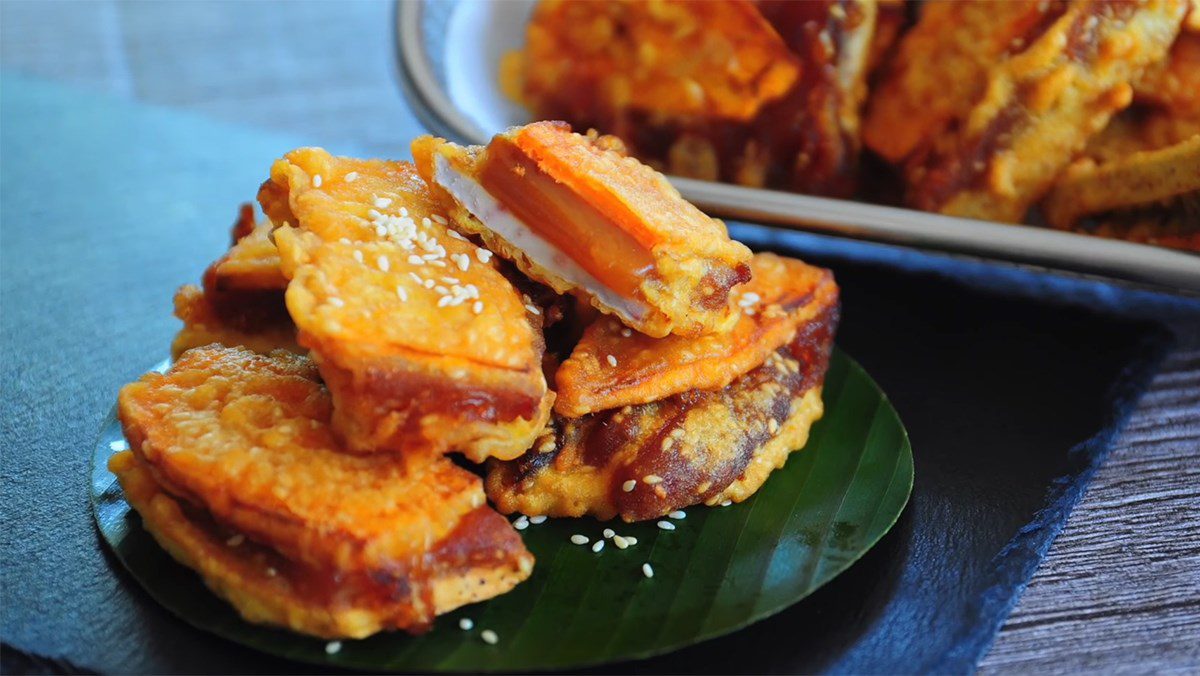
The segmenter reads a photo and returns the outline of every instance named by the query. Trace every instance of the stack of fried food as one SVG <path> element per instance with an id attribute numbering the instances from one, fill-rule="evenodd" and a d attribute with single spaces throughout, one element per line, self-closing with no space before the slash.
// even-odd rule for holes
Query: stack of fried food
<path id="1" fill-rule="evenodd" d="M 919 4 L 877 0 L 756 1 L 610 0 L 584 3 L 542 0 L 532 14 L 525 47 L 502 63 L 501 81 L 508 93 L 541 117 L 563 119 L 622 137 L 636 156 L 676 175 L 839 197 L 857 196 L 952 215 L 1008 222 L 1043 221 L 1054 227 L 1200 250 L 1200 140 L 1200 12 L 1194 0 L 931 0 Z M 895 172 L 898 190 L 887 180 L 864 181 L 858 170 L 862 147 Z"/>
<path id="2" fill-rule="evenodd" d="M 173 345 L 174 364 L 122 389 L 118 412 L 131 448 L 110 461 L 131 503 L 159 543 L 248 619 L 322 637 L 362 637 L 385 629 L 424 631 L 438 614 L 508 591 L 531 574 L 533 558 L 502 513 L 648 520 L 691 505 L 744 501 L 807 440 L 809 426 L 822 415 L 821 388 L 838 316 L 838 290 L 829 272 L 782 256 L 752 253 L 729 238 L 724 226 L 684 201 L 657 172 L 622 153 L 616 139 L 575 134 L 563 123 L 536 123 L 500 134 L 486 147 L 462 147 L 428 136 L 413 141 L 415 163 L 340 158 L 314 148 L 295 150 L 274 164 L 257 197 L 267 219 L 257 224 L 249 206 L 239 216 L 231 249 L 206 271 L 201 287 L 185 286 L 176 295 L 176 315 L 185 322 Z"/>

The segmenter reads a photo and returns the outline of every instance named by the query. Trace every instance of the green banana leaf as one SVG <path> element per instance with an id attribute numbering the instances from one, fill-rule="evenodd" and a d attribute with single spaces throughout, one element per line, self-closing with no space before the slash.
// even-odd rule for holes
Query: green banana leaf
<path id="1" fill-rule="evenodd" d="M 890 529 L 906 504 L 913 484 L 913 460 L 906 432 L 886 397 L 857 363 L 836 349 L 824 384 L 825 417 L 813 427 L 809 442 L 747 502 L 725 507 L 693 507 L 667 531 L 650 522 L 631 524 L 580 519 L 551 519 L 521 531 L 537 562 L 532 576 L 512 592 L 438 618 L 434 629 L 422 636 L 390 633 L 335 645 L 282 630 L 248 624 L 208 590 L 193 572 L 175 563 L 141 527 L 105 462 L 124 442 L 115 414 L 104 424 L 93 459 L 92 494 L 97 525 L 118 558 L 153 598 L 193 626 L 267 653 L 311 663 L 376 671 L 501 671 L 558 670 L 657 655 L 743 628 L 799 601 L 849 567 Z M 601 552 L 569 542 L 572 535 L 581 533 L 594 543 L 607 526 L 638 543 L 621 551 L 609 540 Z M 494 646 L 481 639 L 488 628 L 499 636 Z M 463 617 L 473 621 L 470 631 L 459 627 Z M 643 574 L 646 562 L 652 566 L 653 578 Z"/>

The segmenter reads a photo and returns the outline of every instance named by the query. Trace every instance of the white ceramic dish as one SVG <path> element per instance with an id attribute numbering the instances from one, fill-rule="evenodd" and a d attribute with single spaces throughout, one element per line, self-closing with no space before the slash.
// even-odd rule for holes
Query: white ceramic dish
<path id="1" fill-rule="evenodd" d="M 1030 226 L 1011 225 L 943 216 L 911 210 L 681 178 L 671 179 L 686 198 L 716 216 L 773 223 L 809 230 L 1088 274 L 1200 294 L 1200 256 L 1162 248 Z M 434 132 L 461 142 L 484 143 L 498 130 L 530 121 L 529 113 L 503 96 L 497 83 L 498 64 L 504 52 L 521 47 L 533 0 L 399 0 L 396 13 L 396 40 L 400 77 L 413 109 Z"/>

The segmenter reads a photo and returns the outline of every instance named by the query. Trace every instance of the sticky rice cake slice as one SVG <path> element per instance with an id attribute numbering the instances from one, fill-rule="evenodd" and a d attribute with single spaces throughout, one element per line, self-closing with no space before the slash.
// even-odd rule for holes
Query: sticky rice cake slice
<path id="1" fill-rule="evenodd" d="M 460 451 L 476 462 L 490 456 L 509 459 L 523 453 L 547 419 L 552 400 L 541 369 L 543 346 L 539 314 L 497 269 L 490 253 L 445 226 L 446 205 L 426 186 L 410 163 L 335 157 L 318 148 L 295 150 L 274 164 L 271 178 L 260 191 L 260 203 L 278 227 L 274 235 L 289 284 L 286 297 L 288 310 L 299 328 L 301 345 L 311 350 L 336 404 L 333 422 L 346 446 L 352 451 L 440 452 Z"/>
<path id="2" fill-rule="evenodd" d="M 614 150 L 607 139 L 575 135 L 565 123 L 538 122 L 497 135 L 486 148 L 460 146 L 427 136 L 413 141 L 413 154 L 424 177 L 456 200 L 451 223 L 465 233 L 480 236 L 490 249 L 514 262 L 523 273 L 561 293 L 575 293 L 639 331 L 658 338 L 669 333 L 691 336 L 727 330 L 737 318 L 727 302 L 731 288 L 749 279 L 749 249 L 729 239 L 724 224 L 703 214 L 687 201 L 655 170 Z"/>
<path id="3" fill-rule="evenodd" d="M 268 622 L 323 636 L 363 636 L 383 628 L 423 629 L 439 611 L 505 592 L 530 574 L 532 559 L 506 521 L 486 506 L 479 479 L 444 458 L 383 455 L 361 456 L 342 453 L 329 426 L 331 402 L 310 359 L 282 352 L 263 357 L 242 349 L 213 347 L 191 349 L 165 374 L 150 374 L 122 389 L 118 410 L 133 456 L 114 460 L 114 467 L 151 531 L 175 557 L 198 571 L 213 588 L 253 621 Z M 228 549 L 244 540 L 251 546 L 227 556 Z M 264 564 L 248 570 L 251 559 Z"/>
<path id="4" fill-rule="evenodd" d="M 550 428 L 529 453 L 513 461 L 491 463 L 487 478 L 487 494 L 500 511 L 557 517 L 593 516 L 599 519 L 620 518 L 628 522 L 655 518 L 695 504 L 718 505 L 727 501 L 740 502 L 757 492 L 773 470 L 782 467 L 791 453 L 805 446 L 812 423 L 823 415 L 822 389 L 838 315 L 836 304 L 804 324 L 787 344 L 777 349 L 759 366 L 717 391 L 692 390 L 649 403 L 622 407 L 576 418 L 555 415 Z"/>
<path id="5" fill-rule="evenodd" d="M 651 402 L 690 390 L 718 390 L 759 365 L 794 335 L 800 326 L 838 304 L 838 289 L 830 271 L 770 253 L 758 253 L 751 261 L 752 280 L 735 289 L 732 302 L 741 316 L 729 332 L 692 338 L 671 335 L 656 339 L 634 331 L 605 316 L 592 323 L 556 373 L 556 413 L 574 418 L 601 410 Z"/>

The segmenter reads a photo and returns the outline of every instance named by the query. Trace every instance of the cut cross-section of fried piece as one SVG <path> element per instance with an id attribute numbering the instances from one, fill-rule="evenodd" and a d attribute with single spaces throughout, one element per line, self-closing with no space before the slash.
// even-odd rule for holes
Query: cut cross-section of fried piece
<path id="1" fill-rule="evenodd" d="M 204 272 L 202 289 L 189 285 L 180 288 L 174 299 L 175 315 L 185 323 L 172 344 L 172 356 L 176 358 L 184 351 L 193 347 L 217 343 L 228 346 L 240 345 L 264 354 L 280 348 L 299 353 L 304 351 L 296 342 L 296 329 L 286 310 L 283 296 L 288 282 L 281 272 L 279 253 L 270 237 L 270 222 L 255 223 L 253 205 L 243 204 L 232 230 L 233 245 L 227 252 Z"/>
<path id="2" fill-rule="evenodd" d="M 821 392 L 837 318 L 837 306 L 831 306 L 798 330 L 790 342 L 771 354 L 764 363 L 717 391 L 689 391 L 654 402 L 573 418 L 556 416 L 549 429 L 528 454 L 513 461 L 492 463 L 487 478 L 487 493 L 501 511 L 537 515 L 577 517 L 588 514 L 604 520 L 618 516 L 626 521 L 648 520 L 697 503 L 713 504 L 747 499 L 762 485 L 772 470 L 783 466 L 789 454 L 805 445 L 811 424 L 823 414 Z"/>
<path id="3" fill-rule="evenodd" d="M 142 512 L 148 528 L 178 560 L 196 569 L 208 584 L 252 621 L 275 623 L 316 635 L 361 637 L 387 627 L 422 631 L 438 612 L 505 592 L 530 574 L 532 558 L 507 522 L 487 508 L 479 479 L 444 458 L 397 455 L 356 456 L 342 452 L 329 425 L 331 401 L 309 359 L 279 351 L 266 357 L 238 348 L 204 347 L 188 351 L 166 374 L 150 374 L 122 389 L 118 412 L 133 454 L 113 461 L 134 506 Z"/>
<path id="4" fill-rule="evenodd" d="M 1072 0 L 1035 38 L 1003 57 L 989 70 L 982 94 L 966 114 L 955 118 L 947 133 L 931 136 L 905 163 L 904 172 L 908 188 L 906 199 L 913 207 L 952 215 L 1011 222 L 1022 220 L 1031 204 L 1045 195 L 1059 174 L 1094 134 L 1105 126 L 1113 114 L 1128 106 L 1132 98 L 1131 83 L 1147 66 L 1163 59 L 1177 34 L 1187 3 L 1182 0 L 1150 0 L 1139 4 Z M 926 62 L 921 67 L 937 68 L 938 62 Z"/>
<path id="5" fill-rule="evenodd" d="M 522 454 L 547 420 L 552 400 L 541 367 L 544 348 L 539 309 L 526 300 L 496 268 L 490 254 L 446 227 L 445 206 L 408 163 L 334 157 L 321 149 L 300 149 L 277 161 L 259 196 L 265 210 L 280 227 L 275 233 L 288 283 L 287 306 L 300 331 L 300 343 L 311 350 L 335 402 L 334 425 L 349 449 L 356 451 L 435 452 L 460 451 L 476 462 L 490 456 L 506 459 Z"/>
<path id="6" fill-rule="evenodd" d="M 752 280 L 736 289 L 734 303 L 743 315 L 729 332 L 693 338 L 674 336 L 652 338 L 631 330 L 608 317 L 593 322 L 556 373 L 556 413 L 572 417 L 633 404 L 647 403 L 690 390 L 717 390 L 763 363 L 767 357 L 792 338 L 798 327 L 827 311 L 838 302 L 838 289 L 829 271 L 770 253 L 759 253 L 751 260 Z"/>
<path id="7" fill-rule="evenodd" d="M 452 213 L 455 226 L 484 240 L 492 250 L 514 262 L 524 273 L 562 293 L 583 294 L 599 309 L 650 336 L 695 335 L 727 329 L 737 317 L 728 304 L 730 288 L 749 279 L 749 249 L 729 239 L 725 226 L 685 201 L 662 176 L 650 168 L 613 150 L 606 139 L 577 135 L 563 123 L 534 123 L 496 136 L 486 148 L 465 148 L 427 136 L 413 142 L 413 153 L 425 179 L 445 190 L 459 205 Z"/>

